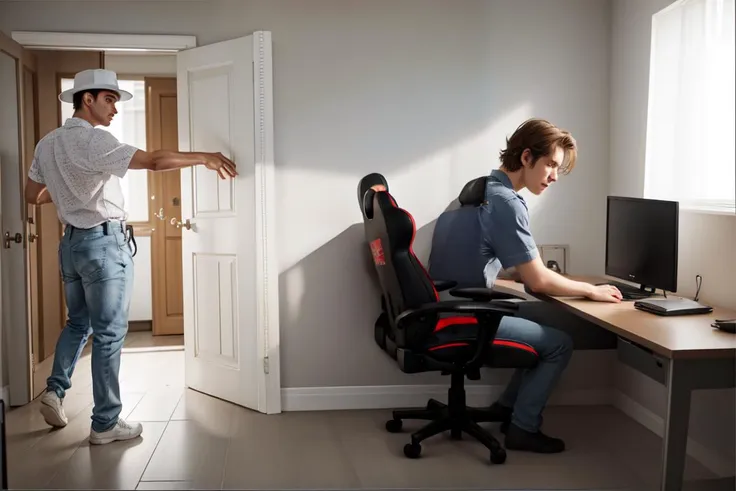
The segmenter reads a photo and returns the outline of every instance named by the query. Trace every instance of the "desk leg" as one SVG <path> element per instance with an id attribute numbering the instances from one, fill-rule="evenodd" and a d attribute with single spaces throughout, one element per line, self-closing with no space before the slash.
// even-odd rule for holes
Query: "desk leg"
<path id="1" fill-rule="evenodd" d="M 687 367 L 683 360 L 672 359 L 669 366 L 668 383 L 668 397 L 664 427 L 661 491 L 680 491 L 683 486 L 684 471 L 689 423 L 691 396 L 691 386 L 688 379 Z"/>

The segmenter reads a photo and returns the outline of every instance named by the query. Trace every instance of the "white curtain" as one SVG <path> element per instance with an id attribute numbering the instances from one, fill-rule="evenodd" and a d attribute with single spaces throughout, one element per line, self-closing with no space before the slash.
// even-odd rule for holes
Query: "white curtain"
<path id="1" fill-rule="evenodd" d="M 645 198 L 680 200 L 682 207 L 733 211 L 736 199 L 735 120 L 735 99 L 734 0 L 680 0 L 653 16 L 645 172 Z"/>

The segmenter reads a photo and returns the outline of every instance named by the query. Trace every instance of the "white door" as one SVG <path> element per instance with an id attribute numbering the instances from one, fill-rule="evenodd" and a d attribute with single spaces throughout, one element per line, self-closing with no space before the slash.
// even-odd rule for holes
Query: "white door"
<path id="1" fill-rule="evenodd" d="M 271 67 L 271 39 L 269 32 L 258 32 L 249 36 L 179 52 L 177 56 L 178 124 L 180 151 L 220 152 L 235 162 L 239 176 L 222 181 L 215 172 L 200 166 L 181 170 L 181 213 L 184 304 L 185 383 L 192 389 L 265 413 L 278 413 L 281 409 L 278 346 L 278 272 L 275 251 L 273 211 L 273 151 Z"/>
<path id="2" fill-rule="evenodd" d="M 3 335 L 3 343 L 7 342 L 8 372 L 10 406 L 22 405 L 30 402 L 31 383 L 30 332 L 28 327 L 25 236 L 23 213 L 24 202 L 21 190 L 26 177 L 21 175 L 21 131 L 19 116 L 20 56 L 14 57 L 0 50 L 0 136 L 0 162 L 1 224 L 2 244 L 0 250 L 2 265 L 2 315 L 0 319 Z"/>

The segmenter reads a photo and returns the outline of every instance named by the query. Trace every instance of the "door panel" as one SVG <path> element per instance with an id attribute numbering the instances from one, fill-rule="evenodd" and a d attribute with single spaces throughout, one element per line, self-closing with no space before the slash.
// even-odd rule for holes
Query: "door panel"
<path id="1" fill-rule="evenodd" d="M 175 222 L 181 218 L 180 193 L 180 171 L 168 171 L 160 173 L 151 173 L 150 181 L 154 190 L 153 213 L 160 218 L 152 234 L 152 252 L 153 335 L 183 335 L 183 293 L 182 282 L 181 229 L 176 227 Z M 175 78 L 146 78 L 148 143 L 148 151 L 163 149 L 178 150 L 177 94 Z"/>
<path id="2" fill-rule="evenodd" d="M 234 179 L 221 180 L 216 173 L 201 166 L 181 170 L 182 253 L 184 296 L 185 381 L 189 387 L 228 401 L 264 412 L 269 412 L 265 390 L 268 377 L 264 374 L 263 345 L 259 343 L 259 330 L 264 326 L 259 317 L 263 312 L 258 303 L 261 277 L 258 266 L 256 215 L 255 122 L 254 103 L 253 36 L 233 40 L 180 52 L 177 61 L 179 139 L 181 151 L 221 152 L 236 163 L 239 175 Z M 277 407 L 271 411 L 280 412 L 280 393 Z M 278 383 L 277 372 L 271 380 Z"/>
<path id="3" fill-rule="evenodd" d="M 26 229 L 24 221 L 25 207 L 22 191 L 24 134 L 24 92 L 22 58 L 22 49 L 18 47 L 13 53 L 0 50 L 0 146 L 0 195 L 2 214 L 1 219 L 2 244 L 0 250 L 2 265 L 2 324 L 3 342 L 9 343 L 6 348 L 10 406 L 25 405 L 31 399 L 31 351 L 30 332 L 28 328 L 27 265 L 25 242 Z"/>
<path id="4" fill-rule="evenodd" d="M 28 282 L 28 299 L 29 307 L 28 312 L 31 329 L 31 335 L 33 364 L 32 399 L 44 391 L 46 374 L 37 370 L 36 361 L 41 350 L 40 313 L 40 301 L 41 291 L 39 287 L 39 279 L 37 219 L 37 206 L 31 205 L 26 205 L 27 246 Z M 24 101 L 23 105 L 24 123 L 23 173 L 21 179 L 28 175 L 38 140 L 37 107 L 37 80 L 35 70 L 25 66 L 24 71 Z"/>

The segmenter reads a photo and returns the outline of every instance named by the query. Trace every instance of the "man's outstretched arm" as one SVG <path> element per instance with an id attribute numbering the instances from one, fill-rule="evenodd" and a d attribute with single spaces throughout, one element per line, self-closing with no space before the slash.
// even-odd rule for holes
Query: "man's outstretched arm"
<path id="1" fill-rule="evenodd" d="M 219 176 L 223 179 L 230 177 L 235 177 L 237 173 L 235 164 L 229 159 L 225 157 L 220 153 L 178 152 L 167 150 L 158 150 L 151 152 L 147 152 L 139 150 L 133 155 L 128 169 L 144 169 L 154 171 L 163 171 L 174 170 L 197 165 L 204 165 L 209 169 L 217 171 Z"/>
<path id="2" fill-rule="evenodd" d="M 516 266 L 522 282 L 533 292 L 559 296 L 582 296 L 596 301 L 619 302 L 622 298 L 620 291 L 612 285 L 603 285 L 597 286 L 589 283 L 571 280 L 545 267 L 538 256 L 532 260 Z"/>

